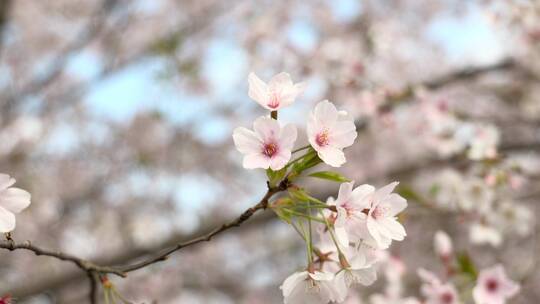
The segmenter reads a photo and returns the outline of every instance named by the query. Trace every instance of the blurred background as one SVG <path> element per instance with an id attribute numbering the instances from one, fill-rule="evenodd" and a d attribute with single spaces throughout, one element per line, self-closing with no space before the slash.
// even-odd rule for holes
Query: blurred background
<path id="1" fill-rule="evenodd" d="M 407 240 L 392 245 L 391 254 L 404 263 L 403 296 L 419 296 L 416 268 L 441 269 L 432 247 L 435 230 L 446 230 L 455 242 L 456 250 L 466 251 L 480 268 L 503 262 L 510 276 L 522 284 L 522 290 L 511 303 L 540 303 L 540 276 L 536 270 L 540 182 L 540 3 L 526 0 L 382 0 L 246 1 L 210 0 L 186 1 L 160 0 L 48 1 L 0 0 L 0 171 L 17 178 L 17 186 L 32 192 L 32 205 L 18 216 L 14 239 L 57 249 L 108 265 L 131 263 L 169 245 L 196 236 L 228 220 L 259 200 L 266 190 L 264 170 L 243 170 L 242 157 L 234 148 L 231 135 L 236 126 L 251 127 L 253 119 L 267 112 L 247 97 L 247 75 L 251 70 L 267 81 L 282 70 L 290 73 L 294 81 L 307 81 L 306 94 L 280 113 L 280 119 L 298 124 L 300 146 L 307 142 L 304 133 L 306 117 L 315 103 L 327 98 L 356 117 L 359 134 L 356 144 L 347 150 L 348 163 L 339 171 L 357 182 L 381 186 L 398 179 L 410 202 L 402 221 L 408 232 Z M 178 252 L 165 262 L 132 273 L 127 279 L 110 278 L 122 295 L 136 303 L 282 303 L 279 286 L 288 275 L 305 264 L 303 244 L 291 229 L 268 211 L 251 219 L 247 224 L 207 243 Z M 29 253 L 0 251 L 0 294 L 11 293 L 22 303 L 86 303 L 88 288 L 85 274 L 73 266 Z M 371 288 L 358 288 L 358 295 L 349 303 L 370 303 L 370 296 L 384 291 L 385 279 L 383 275 Z M 450 204 L 464 200 L 472 204 L 488 199 L 498 218 Z M 308 180 L 304 184 L 322 199 L 335 194 L 339 185 Z M 478 158 L 470 154 L 481 145 L 496 148 L 497 153 Z M 469 134 L 465 144 L 460 139 L 463 133 Z"/>

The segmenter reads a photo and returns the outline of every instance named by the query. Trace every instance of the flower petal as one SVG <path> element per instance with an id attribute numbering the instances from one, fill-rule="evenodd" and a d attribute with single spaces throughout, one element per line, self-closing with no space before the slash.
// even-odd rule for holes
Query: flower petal
<path id="1" fill-rule="evenodd" d="M 15 179 L 6 174 L 0 174 L 0 191 L 4 190 L 13 185 L 16 181 Z"/>
<path id="2" fill-rule="evenodd" d="M 293 150 L 292 149 L 297 138 L 297 130 L 295 125 L 291 124 L 286 124 L 281 130 L 280 141 L 279 146 L 280 144 L 280 149 L 291 150 Z"/>
<path id="3" fill-rule="evenodd" d="M 268 95 L 268 88 L 267 84 L 262 81 L 255 73 L 251 72 L 248 77 L 249 90 L 248 91 L 248 96 L 255 101 L 265 108 L 270 109 L 267 105 Z"/>
<path id="4" fill-rule="evenodd" d="M 15 227 L 15 215 L 2 207 L 0 207 L 0 233 L 6 233 L 12 231 Z"/>
<path id="5" fill-rule="evenodd" d="M 342 150 L 336 148 L 330 147 L 326 147 L 318 150 L 318 154 L 321 159 L 327 164 L 333 167 L 339 167 L 345 163 L 346 159 L 344 154 Z"/>
<path id="6" fill-rule="evenodd" d="M 317 122 L 327 127 L 333 126 L 336 122 L 338 118 L 338 112 L 334 104 L 328 101 L 329 100 L 325 100 L 318 103 L 315 108 L 314 112 L 314 116 Z"/>
<path id="7" fill-rule="evenodd" d="M 242 127 L 237 127 L 233 132 L 233 140 L 236 147 L 238 151 L 244 154 L 249 154 L 260 153 L 261 149 L 261 144 L 262 146 L 261 140 L 256 134 L 256 133 L 246 128 Z"/>
<path id="8" fill-rule="evenodd" d="M 262 139 L 262 141 L 266 143 L 277 140 L 280 134 L 281 129 L 278 121 L 266 116 L 262 116 L 257 118 L 253 124 L 254 130 L 258 136 Z"/>
<path id="9" fill-rule="evenodd" d="M 31 197 L 30 193 L 24 190 L 17 188 L 9 188 L 0 193 L 0 206 L 13 213 L 18 213 L 29 206 L 31 202 Z"/>
<path id="10" fill-rule="evenodd" d="M 257 153 L 255 154 L 249 154 L 244 157 L 243 162 L 243 167 L 246 169 L 253 169 L 257 168 L 268 169 L 270 165 L 271 160 L 263 155 L 261 154 Z"/>

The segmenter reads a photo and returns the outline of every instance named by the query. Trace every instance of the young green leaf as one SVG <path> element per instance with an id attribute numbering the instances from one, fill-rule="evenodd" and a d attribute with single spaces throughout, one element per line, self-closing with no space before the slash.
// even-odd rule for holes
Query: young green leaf
<path id="1" fill-rule="evenodd" d="M 336 172 L 328 171 L 320 171 L 313 173 L 309 174 L 310 177 L 313 177 L 332 181 L 339 182 L 348 182 L 351 180 Z"/>

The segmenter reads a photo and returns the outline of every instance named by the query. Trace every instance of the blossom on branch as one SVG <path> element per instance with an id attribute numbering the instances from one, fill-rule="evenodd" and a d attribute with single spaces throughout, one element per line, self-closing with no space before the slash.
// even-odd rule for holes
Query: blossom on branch
<path id="1" fill-rule="evenodd" d="M 303 271 L 301 272 L 295 272 L 285 280 L 280 288 L 282 289 L 285 304 L 302 304 L 306 303 L 321 304 L 325 304 L 331 301 L 337 300 L 338 296 L 333 283 L 334 279 L 334 274 L 326 272 L 316 271 L 313 272 Z"/>
<path id="2" fill-rule="evenodd" d="M 269 117 L 263 117 L 256 119 L 253 125 L 254 131 L 249 130 L 243 127 L 236 128 L 233 133 L 233 139 L 236 147 L 240 152 L 244 154 L 243 167 L 247 169 L 261 168 L 265 169 L 280 170 L 287 164 L 291 157 L 291 151 L 297 136 L 297 131 L 294 125 L 288 124 L 283 127 L 280 126 L 279 122 Z"/>
<path id="3" fill-rule="evenodd" d="M 0 232 L 5 233 L 14 230 L 16 225 L 15 213 L 19 213 L 30 205 L 31 201 L 31 195 L 26 191 L 15 187 L 11 187 L 16 181 L 15 179 L 6 174 L 0 174 Z"/>
<path id="4" fill-rule="evenodd" d="M 353 120 L 346 112 L 337 110 L 334 104 L 325 99 L 316 105 L 314 111 L 310 113 L 307 124 L 307 131 L 308 139 L 311 145 L 317 152 L 319 157 L 327 164 L 333 167 L 339 167 L 347 161 L 342 149 L 352 145 L 357 136 L 356 127 Z"/>
<path id="5" fill-rule="evenodd" d="M 293 83 L 289 74 L 282 72 L 272 77 L 268 84 L 264 83 L 256 74 L 250 73 L 248 77 L 249 88 L 248 95 L 263 107 L 271 111 L 276 111 L 293 103 L 297 97 L 304 91 L 306 86 L 305 83 Z"/>
<path id="6" fill-rule="evenodd" d="M 478 277 L 477 283 L 473 290 L 473 297 L 476 304 L 504 304 L 507 299 L 517 294 L 520 288 L 519 284 L 513 281 L 508 278 L 502 265 L 497 265 L 495 266 L 481 271 Z"/>

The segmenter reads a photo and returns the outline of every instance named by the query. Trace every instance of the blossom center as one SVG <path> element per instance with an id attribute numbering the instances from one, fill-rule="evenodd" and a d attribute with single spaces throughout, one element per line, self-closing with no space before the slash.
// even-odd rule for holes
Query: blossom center
<path id="1" fill-rule="evenodd" d="M 278 147 L 275 143 L 271 142 L 272 143 L 265 143 L 263 147 L 262 152 L 263 154 L 270 158 L 274 156 L 278 151 Z"/>
<path id="2" fill-rule="evenodd" d="M 317 134 L 315 139 L 318 146 L 323 147 L 328 145 L 329 143 L 329 133 L 326 129 L 321 132 Z"/>
<path id="3" fill-rule="evenodd" d="M 446 292 L 442 294 L 440 298 L 442 303 L 448 304 L 453 303 L 454 298 L 453 294 L 449 292 Z"/>
<path id="4" fill-rule="evenodd" d="M 386 214 L 389 209 L 388 207 L 382 206 L 376 206 L 372 213 L 372 217 L 376 219 L 380 218 L 385 217 Z"/>
<path id="5" fill-rule="evenodd" d="M 277 93 L 273 92 L 272 94 L 271 92 L 270 98 L 268 103 L 268 107 L 275 109 L 279 107 L 280 102 L 279 97 Z"/>
<path id="6" fill-rule="evenodd" d="M 497 280 L 493 279 L 489 279 L 486 283 L 486 287 L 489 292 L 493 292 L 492 293 L 497 291 L 498 287 L 499 284 L 498 284 Z"/>

